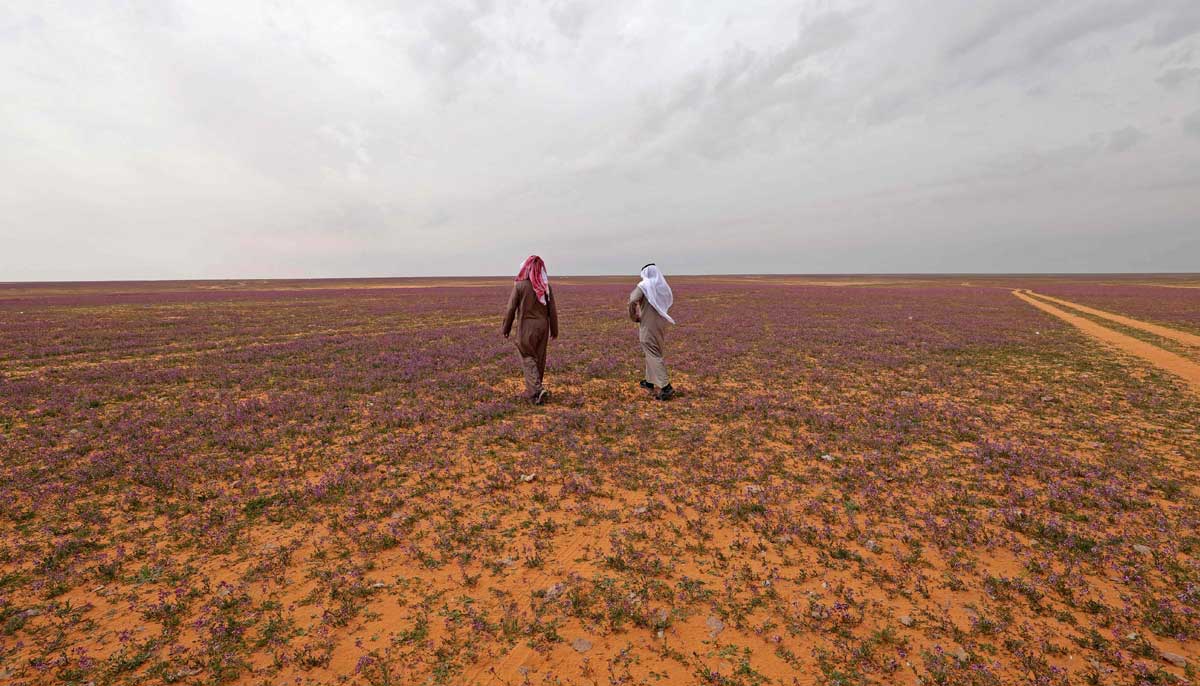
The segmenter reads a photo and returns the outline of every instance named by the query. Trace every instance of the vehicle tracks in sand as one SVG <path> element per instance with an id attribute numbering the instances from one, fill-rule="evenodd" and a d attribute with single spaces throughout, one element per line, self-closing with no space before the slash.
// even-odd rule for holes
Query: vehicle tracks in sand
<path id="1" fill-rule="evenodd" d="M 1079 314 L 1074 314 L 1037 298 L 1045 297 L 1028 290 L 1012 290 L 1014 295 L 1029 304 L 1074 326 L 1089 336 L 1123 352 L 1140 358 L 1161 369 L 1177 375 L 1186 381 L 1196 393 L 1200 393 L 1200 365 L 1174 353 L 1147 342 L 1101 325 Z M 1161 329 L 1165 328 L 1125 317 L 1083 307 L 1064 301 L 1054 300 L 1078 309 L 1082 312 L 1087 312 L 1127 326 L 1158 334 L 1150 328 Z M 1162 336 L 1173 340 L 1180 341 L 1173 336 Z M 1169 330 L 1173 334 L 1184 334 L 1177 331 Z"/>
<path id="2" fill-rule="evenodd" d="M 1200 348 L 1200 335 L 1195 334 L 1156 324 L 1141 321 L 1126 316 L 1105 311 L 1040 293 L 1029 291 L 1025 291 L 1038 298 L 1071 308 L 1084 313 L 1120 324 L 1124 326 L 1144 331 L 1169 340 L 1188 346 Z"/>

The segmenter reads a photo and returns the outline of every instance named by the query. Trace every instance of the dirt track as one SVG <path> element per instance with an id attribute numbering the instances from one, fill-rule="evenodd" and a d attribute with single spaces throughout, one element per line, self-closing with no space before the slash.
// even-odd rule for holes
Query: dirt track
<path id="1" fill-rule="evenodd" d="M 1200 335 L 1193 334 L 1168 327 L 1141 321 L 1124 316 L 1035 292 L 1028 291 L 1041 299 L 1051 301 L 1091 315 L 1103 318 L 1125 326 L 1141 330 L 1189 346 L 1200 347 Z"/>
<path id="2" fill-rule="evenodd" d="M 1146 342 L 1100 325 L 1086 318 L 1069 312 L 1036 299 L 1025 292 L 1014 290 L 1012 294 L 1039 309 L 1063 320 L 1078 328 L 1086 334 L 1122 351 L 1141 358 L 1161 369 L 1168 371 L 1182 378 L 1190 384 L 1195 391 L 1200 392 L 1200 365 L 1181 356 Z M 1151 331 L 1150 327 L 1157 329 L 1165 328 L 1075 305 L 1071 303 L 1072 307 L 1136 328 Z M 1171 334 L 1183 334 L 1172 330 Z M 1169 336 L 1164 336 L 1175 340 L 1179 339 Z"/>

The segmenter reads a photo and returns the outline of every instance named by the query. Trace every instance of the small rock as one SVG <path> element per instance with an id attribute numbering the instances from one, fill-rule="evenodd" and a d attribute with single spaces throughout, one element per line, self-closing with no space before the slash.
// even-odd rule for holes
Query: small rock
<path id="1" fill-rule="evenodd" d="M 510 557 L 505 557 L 497 560 L 497 564 L 507 567 L 515 564 L 516 560 Z"/>
<path id="2" fill-rule="evenodd" d="M 375 582 L 368 587 L 371 589 L 377 589 L 384 588 L 388 585 L 383 582 Z"/>
<path id="3" fill-rule="evenodd" d="M 1135 632 L 1132 632 L 1126 636 L 1126 640 L 1131 641 L 1135 641 L 1139 638 L 1139 634 Z"/>
<path id="4" fill-rule="evenodd" d="M 573 649 L 580 653 L 588 652 L 594 645 L 587 639 L 581 637 L 574 640 L 572 644 Z"/>
<path id="5" fill-rule="evenodd" d="M 881 548 L 879 544 L 875 540 L 871 539 L 865 543 L 866 549 L 873 553 L 878 553 Z"/>
<path id="6" fill-rule="evenodd" d="M 22 616 L 27 618 L 39 616 L 43 613 L 41 609 L 35 608 L 24 610 L 21 614 Z"/>
<path id="7" fill-rule="evenodd" d="M 1153 555 L 1153 550 L 1147 546 L 1140 544 L 1134 544 L 1132 547 L 1134 551 L 1142 555 Z"/>
<path id="8" fill-rule="evenodd" d="M 521 482 L 525 483 L 529 483 L 535 480 L 537 476 L 536 473 L 531 473 L 529 474 L 522 474 L 520 477 Z"/>
<path id="9" fill-rule="evenodd" d="M 765 490 L 762 486 L 752 484 L 745 486 L 744 491 L 747 495 L 753 495 L 761 493 Z"/>
<path id="10" fill-rule="evenodd" d="M 815 619 L 825 619 L 829 617 L 828 611 L 824 608 L 818 607 L 810 611 L 810 616 Z"/>
<path id="11" fill-rule="evenodd" d="M 836 459 L 830 454 L 823 454 L 821 457 L 822 460 L 828 462 L 832 462 Z"/>
<path id="12" fill-rule="evenodd" d="M 77 437 L 83 434 L 81 431 L 77 429 L 72 429 L 68 432 L 71 437 Z"/>
<path id="13" fill-rule="evenodd" d="M 908 614 L 900 616 L 898 621 L 905 627 L 912 627 L 915 623 L 914 619 Z"/>
<path id="14" fill-rule="evenodd" d="M 706 620 L 706 626 L 709 630 L 710 637 L 716 637 L 725 627 L 724 621 L 714 615 L 710 615 Z"/>
<path id="15" fill-rule="evenodd" d="M 959 647 L 949 653 L 954 657 L 960 662 L 967 662 L 969 659 L 969 654 L 961 647 Z"/>
<path id="16" fill-rule="evenodd" d="M 638 506 L 631 511 L 633 515 L 638 516 L 642 515 L 648 512 L 648 507 L 644 506 Z"/>
<path id="17" fill-rule="evenodd" d="M 1184 656 L 1170 652 L 1164 651 L 1160 653 L 1161 658 L 1167 662 L 1179 668 L 1185 668 L 1188 663 L 1187 659 Z"/>
<path id="18" fill-rule="evenodd" d="M 561 596 L 565 589 L 565 585 L 560 582 L 549 587 L 544 594 L 545 599 L 549 600 L 553 600 Z"/>
<path id="19" fill-rule="evenodd" d="M 775 538 L 777 543 L 784 545 L 790 544 L 793 540 L 793 537 L 789 534 L 781 534 Z"/>

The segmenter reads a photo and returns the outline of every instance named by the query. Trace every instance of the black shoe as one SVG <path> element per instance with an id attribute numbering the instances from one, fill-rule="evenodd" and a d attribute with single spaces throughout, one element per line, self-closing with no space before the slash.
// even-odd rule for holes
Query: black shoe
<path id="1" fill-rule="evenodd" d="M 655 396 L 656 399 L 664 401 L 670 400 L 675 394 L 673 387 L 669 384 L 662 388 Z"/>
<path id="2" fill-rule="evenodd" d="M 548 400 L 550 395 L 548 391 L 543 388 L 535 397 L 533 400 L 533 404 L 538 405 L 543 405 Z"/>
<path id="3" fill-rule="evenodd" d="M 640 387 L 647 390 L 653 391 L 655 387 L 653 384 L 646 380 L 642 380 L 638 383 Z"/>

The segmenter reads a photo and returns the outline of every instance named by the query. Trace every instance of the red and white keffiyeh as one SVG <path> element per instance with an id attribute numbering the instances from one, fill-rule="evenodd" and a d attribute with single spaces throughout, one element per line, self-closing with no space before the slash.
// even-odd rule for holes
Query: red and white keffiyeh
<path id="1" fill-rule="evenodd" d="M 549 288 L 548 276 L 543 259 L 536 255 L 530 255 L 523 263 L 514 281 L 518 282 L 528 279 L 531 283 L 538 299 L 543 305 L 547 304 L 546 295 Z"/>

